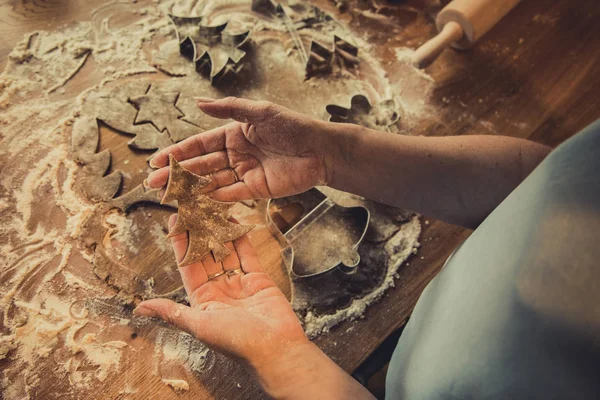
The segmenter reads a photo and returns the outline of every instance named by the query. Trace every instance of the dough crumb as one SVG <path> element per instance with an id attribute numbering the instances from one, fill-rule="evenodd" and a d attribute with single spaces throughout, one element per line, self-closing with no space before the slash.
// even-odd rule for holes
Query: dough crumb
<path id="1" fill-rule="evenodd" d="M 162 379 L 162 382 L 177 391 L 188 391 L 189 389 L 189 385 L 187 381 L 180 379 Z"/>

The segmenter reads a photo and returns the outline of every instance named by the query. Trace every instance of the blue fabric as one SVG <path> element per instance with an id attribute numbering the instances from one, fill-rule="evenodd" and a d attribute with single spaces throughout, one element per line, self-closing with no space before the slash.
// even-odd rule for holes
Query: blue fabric
<path id="1" fill-rule="evenodd" d="M 393 355 L 387 375 L 386 398 L 395 399 L 600 399 L 600 120 L 554 150 L 489 216 L 456 252 L 422 294 Z"/>

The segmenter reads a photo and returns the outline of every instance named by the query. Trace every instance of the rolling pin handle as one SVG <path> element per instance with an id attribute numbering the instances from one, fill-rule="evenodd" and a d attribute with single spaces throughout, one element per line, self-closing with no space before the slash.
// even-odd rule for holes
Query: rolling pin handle
<path id="1" fill-rule="evenodd" d="M 413 55 L 412 62 L 415 67 L 421 69 L 425 68 L 436 60 L 444 49 L 462 38 L 464 33 L 460 24 L 456 22 L 452 21 L 445 24 L 439 34 L 432 38 L 417 49 Z"/>

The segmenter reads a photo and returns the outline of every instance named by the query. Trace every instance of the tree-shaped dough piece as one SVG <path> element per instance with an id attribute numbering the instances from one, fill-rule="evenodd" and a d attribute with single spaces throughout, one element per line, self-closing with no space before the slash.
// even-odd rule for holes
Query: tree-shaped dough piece
<path id="1" fill-rule="evenodd" d="M 250 231 L 254 226 L 240 225 L 227 221 L 224 213 L 232 207 L 234 203 L 223 203 L 214 201 L 204 194 L 211 180 L 201 176 L 196 175 L 185 169 L 170 155 L 170 167 L 169 178 L 166 191 L 161 203 L 165 204 L 177 200 L 178 204 L 178 217 L 175 225 L 168 236 L 170 237 L 187 232 L 189 236 L 188 248 L 184 258 L 178 265 L 183 266 L 199 261 L 211 252 L 216 262 L 223 260 L 231 251 L 223 244 L 237 239 Z"/>

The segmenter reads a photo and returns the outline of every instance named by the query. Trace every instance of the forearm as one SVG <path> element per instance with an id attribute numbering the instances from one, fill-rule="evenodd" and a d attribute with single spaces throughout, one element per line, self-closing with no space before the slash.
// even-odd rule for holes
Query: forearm
<path id="1" fill-rule="evenodd" d="M 275 361 L 261 367 L 255 371 L 259 382 L 268 395 L 276 399 L 311 399 L 315 398 L 332 399 L 372 399 L 373 397 L 366 389 L 338 366 L 315 345 L 308 341 L 303 345 L 291 347 Z"/>
<path id="2" fill-rule="evenodd" d="M 335 188 L 361 195 L 380 202 L 412 210 L 445 221 L 472 228 L 478 226 L 486 217 L 550 152 L 550 148 L 525 140 L 500 136 L 415 137 L 383 133 L 356 126 L 343 124 L 336 126 L 332 135 L 329 184 Z"/>

